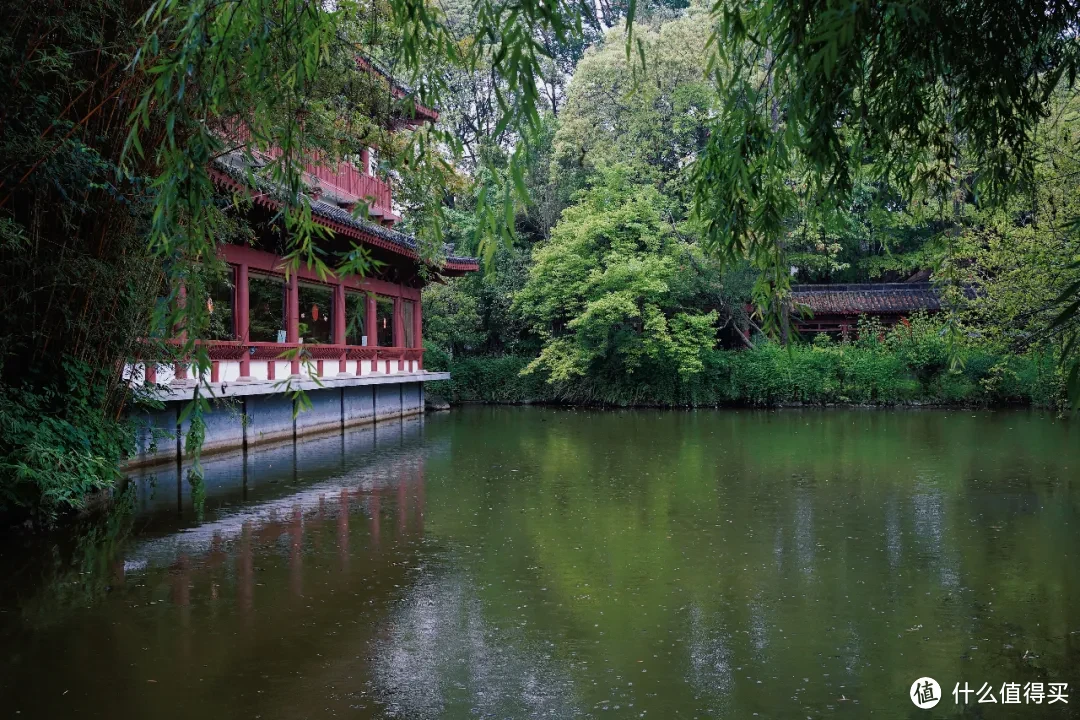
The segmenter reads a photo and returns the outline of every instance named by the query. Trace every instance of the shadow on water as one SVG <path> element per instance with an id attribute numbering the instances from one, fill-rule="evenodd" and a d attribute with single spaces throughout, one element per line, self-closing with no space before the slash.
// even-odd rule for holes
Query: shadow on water
<path id="1" fill-rule="evenodd" d="M 911 717 L 920 712 L 905 697 L 915 677 L 935 676 L 946 693 L 941 716 L 959 713 L 950 693 L 954 683 L 1076 682 L 1080 658 L 1080 437 L 1075 426 L 1030 413 L 912 412 L 602 412 L 529 408 L 476 408 L 206 460 L 201 513 L 181 467 L 134 474 L 126 503 L 106 520 L 36 544 L 2 549 L 0 708 L 26 716 L 467 718 L 544 717 Z M 994 706 L 994 717 L 1075 716 L 1080 696 L 1050 707 Z"/>
<path id="2" fill-rule="evenodd" d="M 198 493 L 191 486 L 186 467 L 171 465 L 134 470 L 128 477 L 136 489 L 135 512 L 154 530 L 165 532 L 178 530 L 231 512 L 234 508 L 247 504 L 257 504 L 285 497 L 323 481 L 340 482 L 361 457 L 365 465 L 381 463 L 388 459 L 393 463 L 400 455 L 413 453 L 422 441 L 423 418 L 414 417 L 351 430 L 345 433 L 303 438 L 293 442 L 253 448 L 249 453 L 237 452 L 207 456 L 202 463 L 205 477 L 204 488 Z M 354 476 L 351 480 L 368 481 Z"/>

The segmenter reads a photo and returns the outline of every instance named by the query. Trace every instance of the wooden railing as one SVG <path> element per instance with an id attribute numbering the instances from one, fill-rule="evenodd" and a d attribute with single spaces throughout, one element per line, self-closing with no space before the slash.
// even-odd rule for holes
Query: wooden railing
<path id="1" fill-rule="evenodd" d="M 373 207 L 379 210 L 390 211 L 392 207 L 391 187 L 385 182 L 376 177 L 362 173 L 350 164 L 342 161 L 335 170 L 324 166 L 310 166 L 306 168 L 308 172 L 318 178 L 321 182 L 357 199 L 366 201 Z"/>
<path id="2" fill-rule="evenodd" d="M 390 185 L 377 177 L 364 173 L 347 161 L 342 161 L 334 168 L 319 164 L 307 164 L 304 171 L 314 176 L 323 184 L 330 186 L 340 194 L 348 195 L 356 201 L 365 201 L 377 215 L 392 215 L 392 195 Z M 281 149 L 274 147 L 265 153 L 272 158 L 280 157 Z"/>
<path id="3" fill-rule="evenodd" d="M 251 378 L 250 370 L 252 362 L 266 362 L 267 380 L 276 380 L 277 361 L 289 362 L 291 375 L 301 375 L 301 366 L 315 365 L 315 375 L 319 377 L 339 376 L 347 372 L 348 361 L 356 361 L 356 377 L 363 374 L 363 361 L 370 361 L 372 374 L 389 374 L 406 371 L 405 362 L 417 361 L 417 371 L 423 371 L 423 348 L 364 346 L 337 344 L 309 344 L 231 341 L 196 341 L 196 346 L 205 348 L 211 364 L 211 383 L 220 382 L 221 364 L 225 362 L 239 362 L 240 379 Z M 145 382 L 157 383 L 157 366 L 163 363 L 149 359 L 155 354 L 148 343 L 138 359 L 145 362 Z M 180 380 L 186 379 L 191 358 L 168 361 L 173 367 L 175 377 Z M 180 341 L 168 341 L 168 345 L 181 346 Z"/>

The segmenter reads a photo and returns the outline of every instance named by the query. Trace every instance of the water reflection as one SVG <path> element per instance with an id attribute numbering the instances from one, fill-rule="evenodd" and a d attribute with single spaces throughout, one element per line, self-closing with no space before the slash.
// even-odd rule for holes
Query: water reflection
<path id="1" fill-rule="evenodd" d="M 190 717 L 197 714 L 252 717 L 727 717 L 909 716 L 905 691 L 915 677 L 929 674 L 949 689 L 954 682 L 1076 681 L 1080 624 L 1076 480 L 1080 454 L 1075 428 L 1027 414 L 873 413 L 612 413 L 486 407 L 206 461 L 205 512 L 199 521 L 181 468 L 135 476 L 129 511 L 74 537 L 3 549 L 0 600 L 0 706 L 43 716 Z"/>
<path id="2" fill-rule="evenodd" d="M 576 717 L 582 713 L 574 704 L 574 683 L 568 669 L 553 656 L 553 644 L 537 649 L 523 626 L 492 626 L 469 578 L 449 574 L 418 583 L 390 619 L 388 636 L 377 646 L 375 677 L 391 713 L 407 717 L 443 717 L 450 710 L 482 717 Z"/>

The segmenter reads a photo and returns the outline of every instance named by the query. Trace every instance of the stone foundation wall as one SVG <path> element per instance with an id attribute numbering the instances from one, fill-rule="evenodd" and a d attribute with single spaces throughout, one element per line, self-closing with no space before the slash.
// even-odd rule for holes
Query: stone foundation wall
<path id="1" fill-rule="evenodd" d="M 202 451 L 203 455 L 286 441 L 313 434 L 341 431 L 345 428 L 402 418 L 422 413 L 424 409 L 423 382 L 402 382 L 310 389 L 305 392 L 312 406 L 294 415 L 295 400 L 284 394 L 264 394 L 234 397 L 210 402 L 210 410 L 203 415 L 206 429 Z M 181 418 L 187 400 L 167 401 L 163 410 L 136 413 L 134 417 L 138 425 L 137 454 L 127 461 L 127 468 L 182 461 L 190 420 Z"/>

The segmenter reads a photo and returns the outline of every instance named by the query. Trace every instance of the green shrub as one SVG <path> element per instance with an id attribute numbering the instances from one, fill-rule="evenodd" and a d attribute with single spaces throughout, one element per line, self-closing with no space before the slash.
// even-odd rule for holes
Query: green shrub
<path id="1" fill-rule="evenodd" d="M 449 397 L 456 401 L 475 401 L 505 403 L 544 402 L 556 401 L 560 399 L 554 387 L 547 384 L 540 375 L 521 375 L 531 358 L 509 355 L 505 356 L 473 357 L 453 360 L 450 364 L 451 378 L 448 390 Z"/>
<path id="2" fill-rule="evenodd" d="M 1017 404 L 1052 407 L 1062 404 L 1061 379 L 1051 357 L 1037 355 L 1008 356 L 981 349 L 960 349 L 961 370 L 951 370 L 947 345 L 941 336 L 926 331 L 904 339 L 876 336 L 871 342 L 841 343 L 819 340 L 786 348 L 767 342 L 752 350 L 715 350 L 704 353 L 702 371 L 688 378 L 670 368 L 647 366 L 632 375 L 605 373 L 553 383 L 537 374 L 521 374 L 533 358 L 517 356 L 459 358 L 448 363 L 452 379 L 444 391 L 452 400 L 503 403 L 540 402 L 607 405 L 713 406 L 726 405 L 773 406 L 795 403 L 821 405 L 842 403 L 888 405 L 911 403 L 956 405 Z"/>
<path id="3" fill-rule="evenodd" d="M 109 412 L 108 392 L 116 386 L 105 370 L 94 371 L 85 364 L 68 360 L 62 363 L 63 373 L 51 379 L 29 378 L 25 385 L 0 388 L 0 514 L 28 513 L 46 522 L 65 512 L 80 509 L 90 494 L 112 488 L 119 475 L 118 466 L 124 455 L 133 449 L 134 429 L 128 421 Z"/>
<path id="4" fill-rule="evenodd" d="M 446 351 L 439 347 L 425 342 L 424 363 L 424 369 L 434 372 L 442 372 L 450 369 L 451 357 Z"/>

